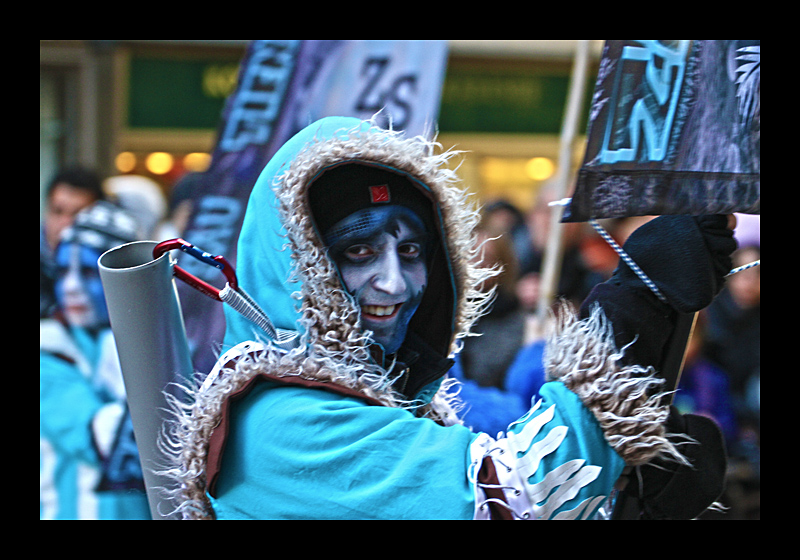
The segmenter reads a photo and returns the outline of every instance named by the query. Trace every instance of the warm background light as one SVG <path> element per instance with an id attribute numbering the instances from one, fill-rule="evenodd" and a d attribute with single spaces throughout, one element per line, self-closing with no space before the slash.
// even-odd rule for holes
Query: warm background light
<path id="1" fill-rule="evenodd" d="M 146 157 L 145 164 L 146 168 L 152 173 L 156 175 L 162 175 L 167 173 L 172 169 L 174 162 L 172 155 L 164 152 L 153 152 Z"/>
<path id="2" fill-rule="evenodd" d="M 122 173 L 130 173 L 135 169 L 137 161 L 136 156 L 131 152 L 121 152 L 116 156 L 115 161 L 115 165 L 118 170 Z"/>
<path id="3" fill-rule="evenodd" d="M 555 168 L 554 164 L 549 158 L 543 157 L 534 157 L 528 161 L 525 167 L 526 173 L 531 179 L 539 181 L 544 181 L 553 175 Z"/>
<path id="4" fill-rule="evenodd" d="M 211 155 L 207 153 L 197 152 L 187 154 L 183 159 L 183 166 L 187 171 L 196 172 L 203 172 L 207 170 L 211 161 Z"/>

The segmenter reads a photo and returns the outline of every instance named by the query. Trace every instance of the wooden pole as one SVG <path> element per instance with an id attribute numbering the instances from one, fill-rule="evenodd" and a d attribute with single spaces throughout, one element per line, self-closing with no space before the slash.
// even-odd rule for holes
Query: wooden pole
<path id="1" fill-rule="evenodd" d="M 562 124 L 558 168 L 555 180 L 555 201 L 565 198 L 571 173 L 573 145 L 585 90 L 588 62 L 589 40 L 580 40 L 577 44 L 571 75 L 570 84 L 565 114 Z M 551 211 L 549 233 L 543 263 L 541 290 L 537 307 L 537 325 L 541 328 L 547 318 L 547 314 L 555 297 L 563 256 L 563 228 L 560 223 L 563 211 L 563 206 L 552 206 Z"/>

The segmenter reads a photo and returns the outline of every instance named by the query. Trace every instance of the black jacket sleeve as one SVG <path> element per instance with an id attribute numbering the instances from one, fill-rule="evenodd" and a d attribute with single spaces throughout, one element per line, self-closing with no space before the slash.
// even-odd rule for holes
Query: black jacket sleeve
<path id="1" fill-rule="evenodd" d="M 708 306 L 723 286 L 725 276 L 731 268 L 731 254 L 736 247 L 732 231 L 727 229 L 727 216 L 662 216 L 638 228 L 622 248 L 655 284 L 664 298 L 659 298 L 622 260 L 610 279 L 594 288 L 581 307 L 581 317 L 587 317 L 595 306 L 600 306 L 613 327 L 617 348 L 625 348 L 623 363 L 654 367 L 657 375 L 664 361 L 667 344 L 680 314 L 696 312 Z M 668 461 L 657 461 L 637 468 L 630 478 L 625 494 L 637 500 L 645 518 L 689 519 L 698 516 L 723 493 L 726 455 L 721 431 L 712 420 L 694 415 L 681 415 L 672 407 L 667 424 L 669 436 L 692 465 L 687 466 Z"/>

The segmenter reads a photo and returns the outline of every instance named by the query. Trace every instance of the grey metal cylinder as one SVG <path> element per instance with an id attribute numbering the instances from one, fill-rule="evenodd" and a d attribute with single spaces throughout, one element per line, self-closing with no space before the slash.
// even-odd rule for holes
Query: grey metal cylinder
<path id="1" fill-rule="evenodd" d="M 150 509 L 153 519 L 169 519 L 178 517 L 170 514 L 176 508 L 159 489 L 168 485 L 169 480 L 157 475 L 154 471 L 165 467 L 166 462 L 156 443 L 167 415 L 167 403 L 164 393 L 172 382 L 188 379 L 193 370 L 187 339 L 169 254 L 153 259 L 152 252 L 157 243 L 153 241 L 138 241 L 114 248 L 101 255 L 98 264 L 126 390 L 128 403 L 142 466 Z"/>

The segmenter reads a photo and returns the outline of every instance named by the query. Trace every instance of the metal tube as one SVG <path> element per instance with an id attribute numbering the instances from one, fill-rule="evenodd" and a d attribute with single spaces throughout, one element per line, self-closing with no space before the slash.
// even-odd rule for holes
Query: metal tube
<path id="1" fill-rule="evenodd" d="M 193 368 L 178 296 L 172 273 L 172 264 L 168 253 L 153 260 L 153 249 L 157 243 L 152 241 L 138 241 L 111 249 L 100 257 L 98 264 L 118 353 L 143 472 L 152 519 L 170 519 L 178 517 L 169 515 L 176 508 L 157 489 L 167 486 L 168 480 L 153 471 L 164 468 L 166 462 L 157 445 L 158 438 L 169 412 L 164 392 L 169 390 L 170 383 L 190 378 Z"/>

